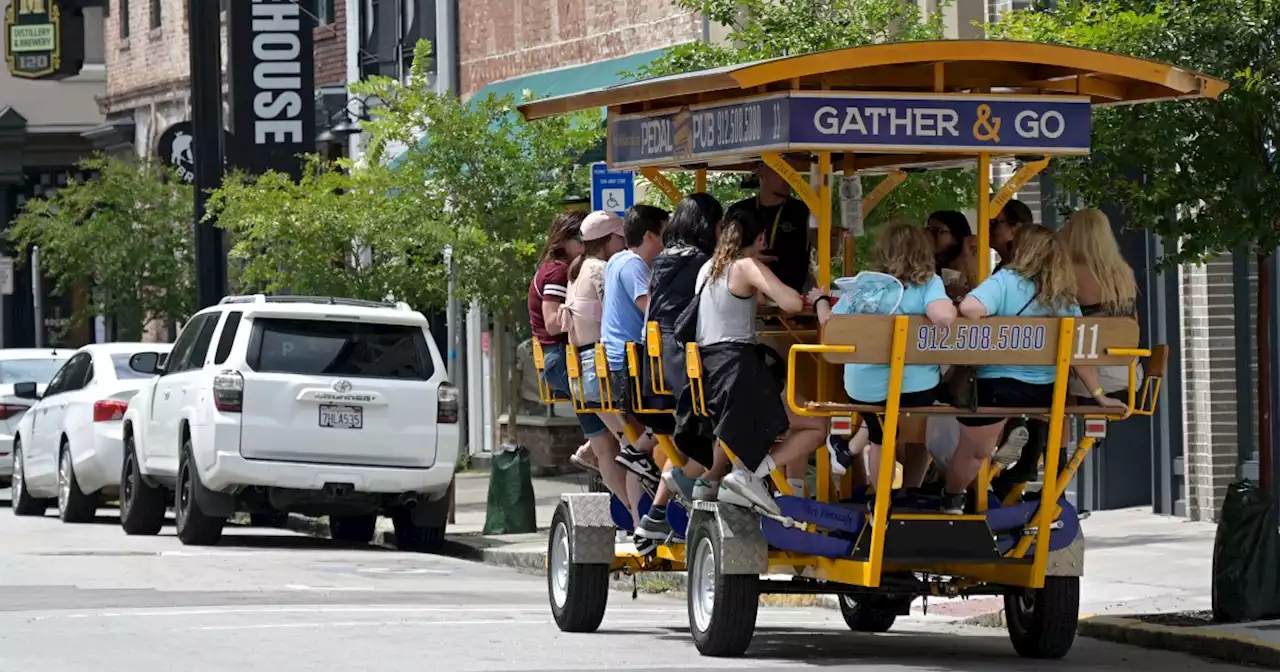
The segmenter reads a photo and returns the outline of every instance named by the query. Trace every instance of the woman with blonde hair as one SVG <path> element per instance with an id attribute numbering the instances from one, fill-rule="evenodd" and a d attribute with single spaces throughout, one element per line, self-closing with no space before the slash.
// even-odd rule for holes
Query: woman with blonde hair
<path id="1" fill-rule="evenodd" d="M 834 309 L 823 302 L 816 302 L 819 320 L 824 326 L 833 314 L 892 315 L 926 315 L 934 325 L 949 326 L 958 314 L 937 271 L 933 240 L 924 229 L 905 223 L 894 223 L 880 232 L 875 245 L 873 270 L 835 281 L 842 294 Z M 844 388 L 854 404 L 884 406 L 889 394 L 889 366 L 884 364 L 849 364 L 844 367 Z M 940 367 L 936 365 L 908 365 L 904 367 L 900 401 L 902 407 L 930 406 L 938 402 L 937 389 L 940 382 Z M 930 461 L 923 442 L 907 440 L 904 455 L 904 486 L 920 487 Z M 878 475 L 883 429 L 876 413 L 861 414 L 868 436 L 868 475 L 872 480 Z M 827 443 L 835 458 L 832 468 L 842 475 L 855 451 L 839 437 L 831 435 Z"/>
<path id="2" fill-rule="evenodd" d="M 969 320 L 990 317 L 1049 317 L 1082 316 L 1075 294 L 1075 272 L 1065 244 L 1052 230 L 1039 225 L 1027 225 L 1019 228 L 1013 243 L 1012 260 L 977 287 L 962 302 L 958 311 Z M 986 407 L 1047 408 L 1051 406 L 1056 374 L 1054 366 L 990 365 L 977 367 L 976 392 L 977 406 Z M 999 441 L 1006 419 L 1000 418 L 969 416 L 958 418 L 962 425 L 958 448 L 948 465 L 942 507 L 944 513 L 964 513 L 965 492 Z M 1090 391 L 1090 395 L 1099 405 L 1124 408 L 1123 402 L 1106 396 L 1100 388 L 1096 367 L 1074 366 L 1073 370 Z"/>
<path id="3" fill-rule="evenodd" d="M 1137 285 L 1132 267 L 1123 258 L 1108 218 L 1100 209 L 1086 208 L 1075 212 L 1068 220 L 1060 234 L 1070 254 L 1075 274 L 1077 298 L 1084 316 L 1136 317 Z M 1100 385 L 1108 395 L 1128 388 L 1128 366 L 1099 367 Z M 1074 396 L 1087 397 L 1088 392 L 1080 381 L 1073 379 L 1071 391 Z"/>

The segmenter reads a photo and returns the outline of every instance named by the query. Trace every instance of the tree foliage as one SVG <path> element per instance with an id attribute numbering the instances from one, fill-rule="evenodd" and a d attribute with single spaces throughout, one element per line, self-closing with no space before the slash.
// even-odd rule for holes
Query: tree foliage
<path id="1" fill-rule="evenodd" d="M 652 77 L 807 53 L 896 41 L 941 39 L 943 35 L 942 12 L 922 13 L 917 4 L 895 0 L 792 0 L 784 3 L 773 0 L 674 0 L 679 7 L 695 11 L 728 29 L 727 40 L 717 43 L 697 41 L 670 48 L 659 59 L 632 74 L 639 77 Z M 923 223 L 930 212 L 943 209 L 963 209 L 972 207 L 976 200 L 976 178 L 972 170 L 940 170 L 913 174 L 885 198 L 870 215 L 866 224 L 869 231 L 885 221 L 904 220 Z M 709 176 L 708 191 L 727 205 L 752 193 L 740 189 L 740 176 Z M 676 174 L 670 178 L 685 193 L 692 191 L 693 176 Z M 649 190 L 649 201 L 668 208 L 671 204 L 659 190 Z M 864 179 L 864 194 L 868 194 L 883 177 Z"/>
<path id="2" fill-rule="evenodd" d="M 1280 245 L 1280 162 L 1275 155 L 1280 114 L 1280 1 L 1260 0 L 1060 0 L 1052 11 L 1008 13 L 987 29 L 992 37 L 1069 44 L 1163 61 L 1225 79 L 1231 86 L 1219 101 L 1177 101 L 1097 110 L 1094 115 L 1093 154 L 1090 159 L 1054 160 L 1055 177 L 1064 193 L 1075 192 L 1086 204 L 1114 203 L 1124 209 L 1132 224 L 1180 241 L 1180 247 L 1167 246 L 1166 262 L 1199 261 L 1242 245 L 1266 254 Z"/>
<path id="3" fill-rule="evenodd" d="M 238 240 L 232 255 L 242 263 L 244 282 L 264 291 L 312 292 L 376 299 L 395 297 L 423 308 L 443 306 L 449 278 L 444 251 L 451 250 L 456 295 L 464 302 L 477 301 L 497 315 L 510 317 L 518 311 L 552 219 L 563 209 L 565 195 L 582 189 L 577 159 L 602 138 L 599 112 L 527 122 L 514 113 L 515 99 L 488 97 L 468 102 L 432 91 L 428 78 L 430 47 L 419 43 L 410 75 L 406 83 L 377 76 L 353 85 L 353 92 L 368 101 L 371 120 L 362 124 L 368 150 L 358 165 L 346 160 L 333 165 L 313 157 L 302 180 L 295 184 L 283 175 L 230 179 L 215 194 L 210 208 Z"/>
<path id="4" fill-rule="evenodd" d="M 97 156 L 79 164 L 84 171 L 97 174 L 94 180 L 72 181 L 49 198 L 30 199 L 7 235 L 22 250 L 40 246 L 42 271 L 56 282 L 57 292 L 68 292 L 78 285 L 88 286 L 93 300 L 71 318 L 77 322 L 100 314 L 116 318 L 121 340 L 138 339 L 146 323 L 154 319 L 173 321 L 184 319 L 194 309 L 193 204 L 193 192 L 171 169 L 158 165 Z"/>

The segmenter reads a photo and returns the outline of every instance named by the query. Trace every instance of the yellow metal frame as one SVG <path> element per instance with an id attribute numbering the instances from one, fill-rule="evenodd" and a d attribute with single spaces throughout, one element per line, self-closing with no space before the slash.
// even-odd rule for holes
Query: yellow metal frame
<path id="1" fill-rule="evenodd" d="M 575 110 L 609 106 L 611 115 L 682 108 L 693 98 L 719 101 L 755 95 L 766 90 L 830 88 L 834 75 L 872 89 L 879 80 L 910 92 L 987 91 L 995 84 L 1012 92 L 1088 96 L 1097 105 L 1197 97 L 1218 98 L 1227 83 L 1161 63 L 1057 45 L 994 41 L 949 41 L 877 45 L 771 60 L 672 79 L 662 78 L 577 95 L 531 102 L 519 108 L 528 120 Z M 908 317 L 895 318 L 890 360 L 889 398 L 884 411 L 883 456 L 875 480 L 870 557 L 865 561 L 816 557 L 770 550 L 769 567 L 793 568 L 818 578 L 877 588 L 885 571 L 913 571 L 960 577 L 963 583 L 985 582 L 1032 587 L 1043 587 L 1051 523 L 1060 514 L 1057 502 L 1097 440 L 1083 438 L 1065 465 L 1058 464 L 1065 424 L 1074 317 L 1060 318 L 1053 399 L 1048 415 L 1050 428 L 1044 480 L 1032 535 L 1024 535 L 1000 563 L 941 562 L 907 566 L 883 560 L 902 407 L 900 399 L 908 342 Z M 825 150 L 804 153 L 813 157 L 810 167 L 821 178 L 812 184 L 779 152 L 764 152 L 758 157 L 783 177 L 818 220 L 818 286 L 831 286 L 832 152 Z M 1025 183 L 1049 166 L 1049 158 L 1027 162 L 993 195 L 990 171 L 993 153 L 978 153 L 977 160 L 979 272 L 978 282 L 990 275 L 990 221 Z M 641 356 L 649 356 L 651 388 L 658 394 L 668 393 L 661 358 L 661 340 L 656 324 L 649 323 L 644 351 L 638 344 L 627 344 L 628 374 L 639 414 L 667 412 L 643 406 L 644 377 Z M 1147 375 L 1139 388 L 1136 372 L 1138 359 L 1152 355 L 1146 349 L 1108 349 L 1108 355 L 1134 357 L 1129 366 L 1129 416 L 1154 414 L 1163 378 Z M 787 403 L 798 416 L 835 418 L 840 412 L 809 409 L 796 403 L 796 357 L 801 354 L 853 353 L 853 346 L 795 344 L 788 351 Z M 650 557 L 620 553 L 613 568 L 628 571 L 684 569 L 684 546 L 671 544 Z M 623 412 L 610 396 L 610 375 L 599 347 L 595 363 L 602 390 L 602 408 L 592 410 L 577 402 L 583 388 L 575 349 L 568 352 L 572 394 L 577 412 Z M 955 156 L 932 157 L 923 156 L 842 156 L 846 176 L 863 170 L 950 162 Z M 1003 80 L 1049 69 L 1063 72 L 1051 79 L 977 83 L 962 81 L 972 68 L 948 68 L 946 64 L 978 61 L 999 64 Z M 686 348 L 686 364 L 694 413 L 708 414 L 699 349 L 691 343 Z M 687 169 L 677 161 L 643 167 L 639 172 L 674 203 L 683 196 L 660 169 Z M 908 175 L 897 169 L 862 200 L 864 216 Z M 819 451 L 817 501 L 831 502 L 832 483 L 828 451 Z M 820 365 L 817 374 L 817 402 L 822 401 L 831 367 Z M 707 189 L 707 167 L 694 165 L 696 191 Z M 675 464 L 684 463 L 669 437 L 658 437 Z M 978 477 L 981 490 L 998 471 L 985 465 Z M 553 395 L 540 375 L 539 396 L 549 404 Z M 846 235 L 846 269 L 852 266 L 852 237 Z M 791 494 L 784 478 L 772 475 L 781 493 Z M 784 321 L 783 330 L 800 342 L 801 334 Z M 543 373 L 541 350 L 535 342 L 535 366 Z M 978 498 L 980 511 L 986 507 L 986 496 Z M 731 458 L 732 448 L 720 443 Z"/>

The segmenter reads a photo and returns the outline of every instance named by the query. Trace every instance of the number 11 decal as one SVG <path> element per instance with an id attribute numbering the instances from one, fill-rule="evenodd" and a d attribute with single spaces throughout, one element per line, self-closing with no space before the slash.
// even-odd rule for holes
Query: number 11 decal
<path id="1" fill-rule="evenodd" d="M 1098 349 L 1099 325 L 1082 325 L 1076 327 L 1076 338 L 1077 346 L 1075 356 L 1076 359 L 1099 359 Z"/>

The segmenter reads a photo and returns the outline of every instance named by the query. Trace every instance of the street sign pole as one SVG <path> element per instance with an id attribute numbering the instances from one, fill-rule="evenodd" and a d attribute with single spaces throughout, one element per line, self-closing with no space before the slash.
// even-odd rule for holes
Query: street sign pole
<path id="1" fill-rule="evenodd" d="M 217 304 L 227 292 L 227 255 L 224 232 L 212 220 L 204 221 L 208 192 L 220 186 L 224 165 L 222 98 L 220 50 L 220 31 L 209 28 L 221 25 L 219 0 L 189 0 L 189 30 L 194 173 L 194 206 L 195 229 L 194 249 L 196 274 L 197 310 Z"/>

